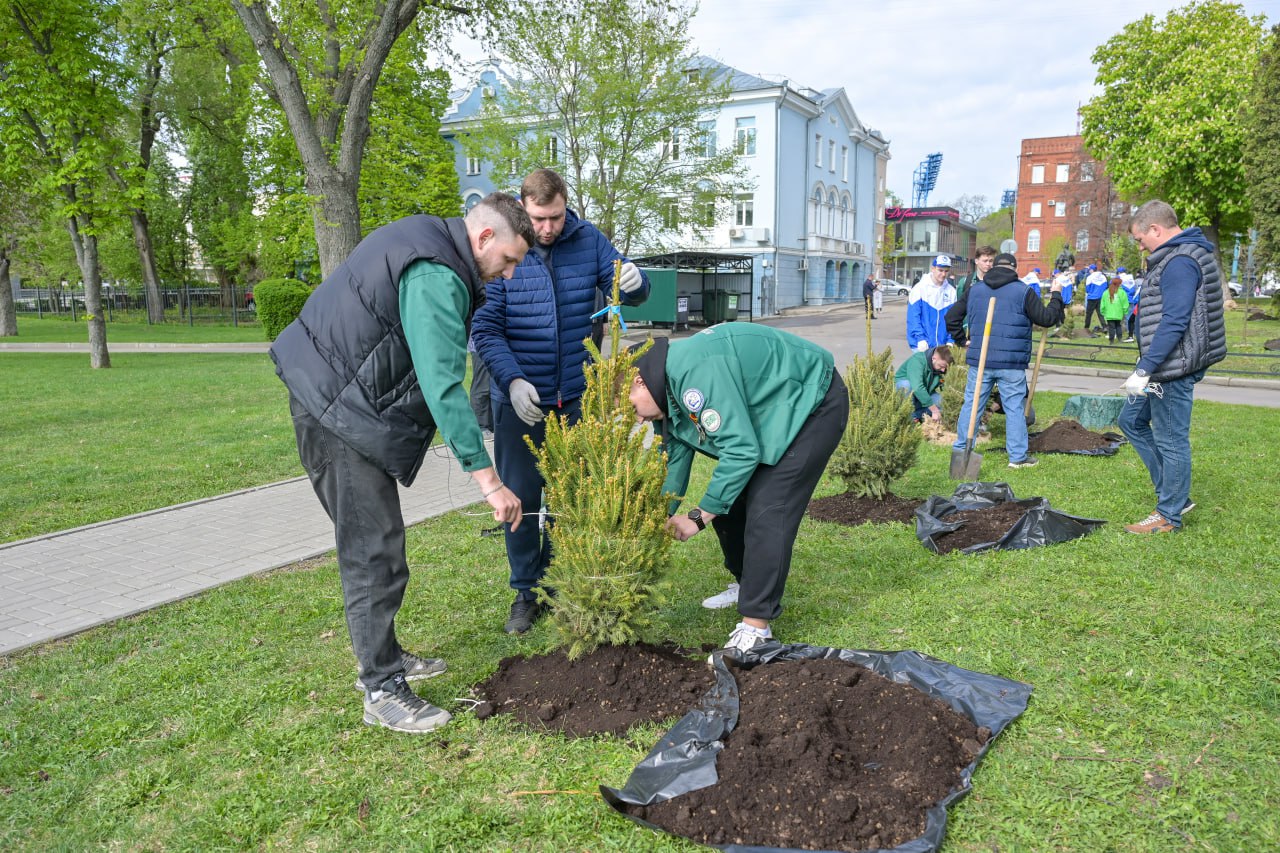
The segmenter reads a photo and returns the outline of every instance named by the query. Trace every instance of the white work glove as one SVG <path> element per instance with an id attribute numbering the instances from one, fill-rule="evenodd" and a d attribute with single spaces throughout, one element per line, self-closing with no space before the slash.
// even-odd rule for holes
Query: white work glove
<path id="1" fill-rule="evenodd" d="M 1143 371 L 1135 370 L 1126 380 L 1123 387 L 1126 393 L 1131 396 L 1139 396 L 1145 394 L 1151 378 Z"/>
<path id="2" fill-rule="evenodd" d="M 619 280 L 619 287 L 621 292 L 625 294 L 631 294 L 639 290 L 643 283 L 642 274 L 634 263 L 628 262 L 621 265 Z"/>
<path id="3" fill-rule="evenodd" d="M 921 352 L 925 352 L 929 349 L 929 345 L 926 340 L 922 340 L 917 343 L 916 347 L 917 351 Z"/>
<path id="4" fill-rule="evenodd" d="M 534 426 L 546 416 L 540 407 L 540 398 L 534 386 L 526 380 L 518 378 L 512 381 L 509 388 L 509 397 L 516 413 L 523 422 L 530 426 Z"/>

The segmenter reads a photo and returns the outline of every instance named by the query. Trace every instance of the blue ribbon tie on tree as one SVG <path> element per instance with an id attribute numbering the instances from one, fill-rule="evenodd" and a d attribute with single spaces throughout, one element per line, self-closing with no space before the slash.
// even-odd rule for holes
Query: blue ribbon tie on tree
<path id="1" fill-rule="evenodd" d="M 627 324 L 621 314 L 621 305 L 609 305 L 591 315 L 592 320 L 612 312 L 617 315 L 622 330 L 627 331 Z"/>

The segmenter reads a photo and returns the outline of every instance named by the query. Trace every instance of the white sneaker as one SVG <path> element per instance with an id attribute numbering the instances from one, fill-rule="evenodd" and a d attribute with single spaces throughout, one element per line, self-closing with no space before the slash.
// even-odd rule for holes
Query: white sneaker
<path id="1" fill-rule="evenodd" d="M 739 597 L 739 584 L 735 582 L 731 582 L 725 591 L 707 598 L 702 601 L 702 607 L 709 609 L 723 609 L 736 605 Z"/>
<path id="2" fill-rule="evenodd" d="M 759 629 L 740 621 L 732 632 L 724 647 L 727 650 L 734 650 L 742 652 L 746 652 L 772 639 L 771 628 Z"/>

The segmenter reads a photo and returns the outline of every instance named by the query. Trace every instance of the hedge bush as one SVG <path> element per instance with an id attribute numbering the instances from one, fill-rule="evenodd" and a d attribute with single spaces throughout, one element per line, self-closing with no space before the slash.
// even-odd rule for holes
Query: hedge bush
<path id="1" fill-rule="evenodd" d="M 312 292 L 312 288 L 303 282 L 292 279 L 266 279 L 254 286 L 254 296 L 258 317 L 268 340 L 274 340 L 284 328 L 297 318 L 304 304 Z"/>

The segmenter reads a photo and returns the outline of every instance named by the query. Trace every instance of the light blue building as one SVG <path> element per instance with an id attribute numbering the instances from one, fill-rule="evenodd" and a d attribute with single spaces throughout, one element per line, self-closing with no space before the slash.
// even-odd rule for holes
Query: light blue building
<path id="1" fill-rule="evenodd" d="M 748 171 L 751 189 L 736 196 L 729 214 L 711 228 L 665 234 L 633 256 L 679 251 L 752 258 L 751 292 L 740 291 L 752 316 L 769 316 L 789 307 L 861 301 L 861 282 L 877 272 L 877 249 L 884 232 L 885 172 L 890 155 L 888 139 L 862 123 L 842 88 L 815 91 L 786 80 L 770 80 L 750 75 L 706 58 L 699 58 L 700 65 L 730 80 L 730 96 L 706 121 L 718 147 L 732 146 Z M 441 133 L 453 142 L 462 196 L 468 208 L 493 189 L 511 189 L 520 179 L 503 176 L 505 182 L 495 185 L 489 165 L 466 155 L 459 141 L 487 99 L 498 95 L 506 76 L 491 64 L 474 87 L 460 92 L 442 122 Z"/>

